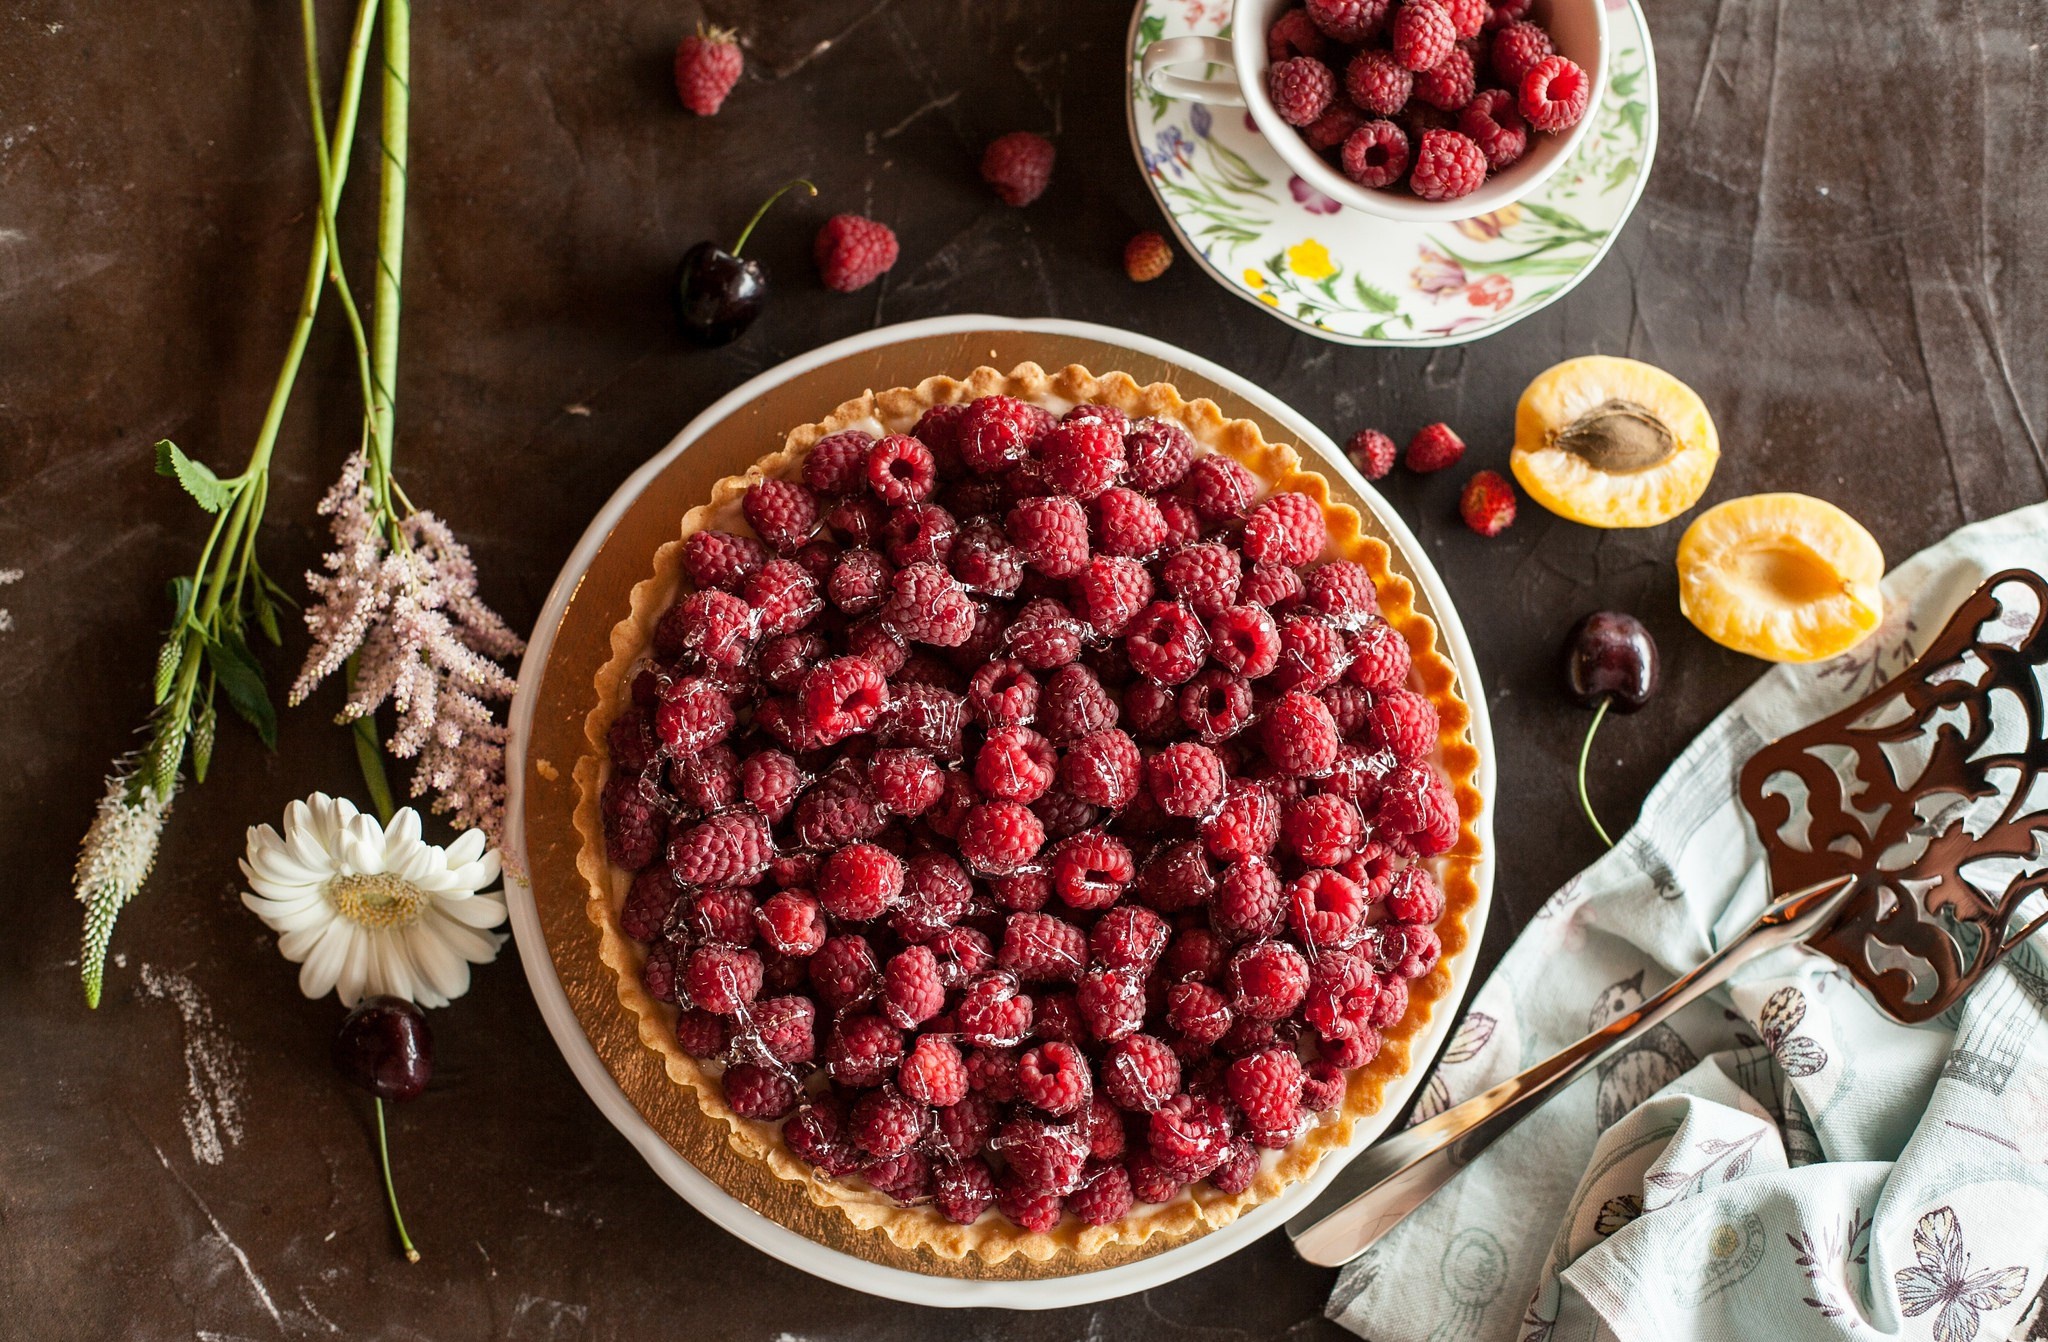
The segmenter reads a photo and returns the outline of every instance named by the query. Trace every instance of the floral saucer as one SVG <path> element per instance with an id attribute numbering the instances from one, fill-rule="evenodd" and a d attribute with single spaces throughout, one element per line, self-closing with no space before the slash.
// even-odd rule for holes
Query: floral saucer
<path id="1" fill-rule="evenodd" d="M 1134 13 L 1128 48 L 1129 129 L 1147 182 L 1185 248 L 1225 287 L 1302 330 L 1336 342 L 1369 346 L 1434 346 L 1464 343 L 1498 331 L 1558 299 L 1602 260 L 1643 192 L 1657 141 L 1656 71 L 1646 21 L 1632 0 L 1608 0 L 1612 48 L 1608 83 L 1593 126 L 1571 161 L 1522 202 L 1455 224 L 1399 222 L 1345 209 L 1294 174 L 1243 113 L 1165 97 L 1148 89 L 1137 74 L 1141 54 L 1154 40 L 1190 34 L 1227 36 L 1231 0 L 1140 0 Z"/>

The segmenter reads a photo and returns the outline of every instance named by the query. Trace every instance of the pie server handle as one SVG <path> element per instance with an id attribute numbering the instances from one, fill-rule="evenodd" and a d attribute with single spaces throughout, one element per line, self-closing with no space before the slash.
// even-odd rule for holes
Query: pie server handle
<path id="1" fill-rule="evenodd" d="M 1322 1266 L 1340 1266 L 1361 1255 L 1502 1134 L 1580 1076 L 1626 1047 L 1631 1041 L 1724 981 L 1736 969 L 1761 954 L 1804 940 L 1824 926 L 1856 883 L 1847 875 L 1797 892 L 1773 903 L 1746 930 L 1699 965 L 1631 1011 L 1516 1076 L 1374 1146 L 1356 1158 L 1308 1208 L 1287 1222 L 1287 1231 L 1300 1257 Z"/>

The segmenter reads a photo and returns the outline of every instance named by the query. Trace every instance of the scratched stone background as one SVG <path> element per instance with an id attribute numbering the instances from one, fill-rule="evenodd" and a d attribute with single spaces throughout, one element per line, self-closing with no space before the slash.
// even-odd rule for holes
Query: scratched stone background
<path id="1" fill-rule="evenodd" d="M 1634 354 L 1679 372 L 1713 407 L 1726 451 L 1709 499 L 1788 488 L 1836 499 L 1901 558 L 1955 527 L 2043 496 L 2048 405 L 2048 107 L 2038 0 L 1916 0 L 1850 9 L 1764 0 L 1646 0 L 1661 66 L 1662 150 L 1644 202 L 1604 267 L 1563 302 L 1482 344 L 1437 352 L 1348 351 L 1290 333 L 1182 264 L 1142 289 L 1119 274 L 1123 239 L 1157 220 L 1124 137 L 1121 60 L 1129 7 L 1114 0 L 720 0 L 709 3 L 420 5 L 399 475 L 474 546 L 490 601 L 523 626 L 588 518 L 621 478 L 718 393 L 812 345 L 883 323 L 965 310 L 1096 319 L 1170 339 L 1269 385 L 1340 437 L 1369 422 L 1400 435 L 1444 417 L 1473 442 L 1473 465 L 1504 466 L 1517 390 L 1555 359 L 1591 351 Z M 441 1064 L 430 1094 L 397 1113 L 394 1145 L 422 1265 L 400 1262 L 385 1228 L 366 1110 L 327 1068 L 336 1005 L 301 1001 L 269 938 L 235 900 L 241 830 L 310 790 L 359 787 L 332 697 L 286 715 L 278 754 L 225 729 L 211 781 L 179 800 L 156 877 L 120 925 L 106 1003 L 94 1017 L 78 1001 L 68 868 L 107 763 L 141 720 L 167 577 L 193 561 L 200 517 L 149 470 L 149 443 L 164 435 L 229 471 L 247 451 L 296 300 L 314 192 L 294 5 L 15 0 L 0 24 L 0 859 L 0 1332 L 23 1338 L 1254 1338 L 1335 1335 L 1318 1314 L 1332 1276 L 1300 1265 L 1277 1236 L 1179 1284 L 1094 1309 L 1030 1316 L 924 1313 L 810 1279 L 730 1240 L 669 1193 L 586 1101 L 549 1041 L 511 952 L 435 1023 Z M 1604 731 L 1595 794 L 1618 820 L 1688 738 L 1762 669 L 1697 637 L 1676 612 L 1673 527 L 1601 535 L 1532 510 L 1502 539 L 1478 540 L 1454 516 L 1455 479 L 1395 477 L 1388 492 L 1431 550 L 1476 635 L 1500 746 L 1502 875 L 1489 960 L 1550 890 L 1597 853 L 1568 796 L 1582 718 L 1555 689 L 1558 640 L 1591 607 L 1638 611 L 1663 643 L 1667 683 L 1655 706 Z M 273 572 L 296 575 L 320 550 L 312 508 L 358 431 L 353 369 L 337 324 L 322 328 L 280 448 L 263 549 Z M 774 304 L 746 340 L 714 354 L 685 349 L 670 327 L 665 286 L 678 254 L 701 236 L 729 237 L 769 188 L 801 172 L 825 192 L 770 219 L 751 248 L 779 278 Z M 853 298 L 823 292 L 806 255 L 817 222 L 843 208 L 888 220 L 903 240 L 896 271 Z M 750 72 L 716 120 L 683 114 L 667 82 L 673 42 L 703 16 L 741 29 Z M 973 173 L 983 143 L 1017 127 L 1054 135 L 1061 163 L 1049 194 L 1021 213 L 995 203 Z M 349 15 L 320 0 L 330 52 Z M 298 641 L 269 660 L 273 684 L 296 666 Z"/>

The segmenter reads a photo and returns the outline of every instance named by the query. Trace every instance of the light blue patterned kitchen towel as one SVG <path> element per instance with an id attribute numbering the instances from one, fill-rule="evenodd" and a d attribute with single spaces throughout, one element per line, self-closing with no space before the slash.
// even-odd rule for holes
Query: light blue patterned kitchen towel
<path id="1" fill-rule="evenodd" d="M 2048 965 L 2039 936 L 1996 967 L 1963 1003 L 1926 1027 L 1902 1027 L 1880 1013 L 1834 962 L 1797 947 L 1764 958 L 1525 1120 L 1340 1277 L 1329 1315 L 1372 1342 L 1516 1342 L 1904 1339 L 1969 1342 L 2048 1338 Z M 1738 770 L 1760 745 L 1844 707 L 1904 667 L 1987 575 L 2018 566 L 2048 573 L 2048 503 L 1964 528 L 1888 575 L 1884 625 L 1858 648 L 1826 663 L 1774 668 L 1695 740 L 1649 795 L 1636 828 L 1547 902 L 1476 996 L 1423 1094 L 1422 1117 L 1494 1084 L 1625 1011 L 1748 924 L 1767 900 L 1762 854 L 1735 794 Z"/>

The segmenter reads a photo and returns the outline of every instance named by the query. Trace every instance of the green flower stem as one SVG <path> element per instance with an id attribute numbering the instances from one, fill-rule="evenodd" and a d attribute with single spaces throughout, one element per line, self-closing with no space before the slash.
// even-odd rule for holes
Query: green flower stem
<path id="1" fill-rule="evenodd" d="M 765 200 L 745 226 L 731 250 L 731 255 L 737 257 L 750 237 L 752 232 L 774 203 L 790 190 L 799 185 L 806 187 L 814 198 L 817 194 L 817 187 L 806 179 L 794 179 L 781 187 Z"/>
<path id="2" fill-rule="evenodd" d="M 1611 848 L 1614 843 L 1595 813 L 1588 794 L 1586 783 L 1587 768 L 1592 742 L 1612 702 L 1611 697 L 1602 699 L 1583 742 L 1578 762 L 1577 777 L 1577 791 L 1582 810 L 1595 832 L 1605 845 Z"/>
<path id="3" fill-rule="evenodd" d="M 380 1162 L 388 1201 L 397 1233 L 407 1261 L 411 1263 L 420 1262 L 421 1255 L 409 1237 L 399 1206 L 391 1171 L 383 1101 L 380 1096 L 374 1100 L 376 1115 Z"/>
<path id="4" fill-rule="evenodd" d="M 388 0 L 384 15 L 384 58 L 380 143 L 381 159 L 376 272 L 373 293 L 373 327 L 370 351 L 370 394 L 368 403 L 373 429 L 373 444 L 381 459 L 377 474 L 386 512 L 390 512 L 389 487 L 395 438 L 395 400 L 400 319 L 409 130 L 410 0 Z"/>
<path id="5" fill-rule="evenodd" d="M 369 795 L 382 823 L 388 825 L 396 810 L 373 714 L 366 714 L 355 719 L 349 724 L 357 758 Z M 352 695 L 358 666 L 358 655 L 350 655 L 344 666 L 345 693 Z"/>

